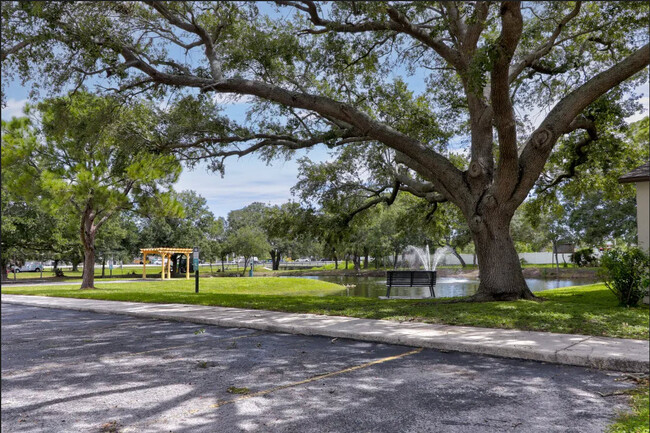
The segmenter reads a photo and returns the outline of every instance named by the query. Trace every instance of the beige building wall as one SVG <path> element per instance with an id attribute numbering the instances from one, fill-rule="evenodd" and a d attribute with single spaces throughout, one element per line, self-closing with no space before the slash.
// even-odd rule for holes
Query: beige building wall
<path id="1" fill-rule="evenodd" d="M 647 251 L 650 251 L 650 182 L 646 181 L 636 183 L 637 197 L 637 216 L 638 238 L 638 243 L 639 247 Z"/>

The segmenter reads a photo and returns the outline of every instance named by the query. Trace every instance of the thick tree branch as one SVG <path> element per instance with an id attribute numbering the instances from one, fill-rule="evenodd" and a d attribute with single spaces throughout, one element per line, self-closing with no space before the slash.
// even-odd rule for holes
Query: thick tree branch
<path id="1" fill-rule="evenodd" d="M 4 61 L 8 56 L 16 53 L 22 49 L 30 45 L 33 41 L 32 39 L 25 39 L 10 47 L 9 48 L 0 50 L 0 61 L 4 62 Z"/>
<path id="2" fill-rule="evenodd" d="M 589 146 L 598 139 L 598 134 L 594 122 L 583 117 L 581 117 L 573 121 L 566 132 L 571 132 L 580 129 L 584 129 L 588 135 L 575 144 L 573 158 L 569 161 L 569 165 L 565 172 L 556 176 L 555 179 L 548 184 L 539 189 L 540 192 L 545 192 L 562 182 L 575 176 L 577 167 L 587 162 L 587 151 Z"/>
<path id="3" fill-rule="evenodd" d="M 570 93 L 555 106 L 526 142 L 522 150 L 519 160 L 520 169 L 519 170 L 520 178 L 516 188 L 508 203 L 515 209 L 524 199 L 538 178 L 553 147 L 561 135 L 570 130 L 570 126 L 574 119 L 590 104 L 614 87 L 647 67 L 650 62 L 650 45 L 646 44 L 615 65 L 597 75 Z"/>
<path id="4" fill-rule="evenodd" d="M 509 197 L 516 183 L 516 173 L 518 169 L 517 140 L 516 121 L 509 90 L 508 73 L 510 63 L 520 39 L 523 26 L 523 21 L 519 2 L 502 2 L 501 9 L 502 32 L 496 45 L 493 66 L 491 74 L 491 100 L 498 137 L 499 147 L 499 159 L 495 179 L 495 196 L 498 202 Z"/>
<path id="5" fill-rule="evenodd" d="M 582 2 L 581 1 L 577 1 L 574 7 L 558 24 L 552 33 L 542 45 L 530 53 L 524 56 L 521 61 L 511 67 L 509 74 L 509 84 L 516 80 L 520 73 L 527 67 L 528 67 L 541 58 L 548 54 L 555 45 L 559 36 L 568 23 L 578 15 L 580 11 Z"/>
<path id="6" fill-rule="evenodd" d="M 371 200 L 369 200 L 359 207 L 347 215 L 344 220 L 344 224 L 347 225 L 357 214 L 381 203 L 385 203 L 389 206 L 392 205 L 395 200 L 400 189 L 400 182 L 397 180 L 395 180 L 391 194 L 388 196 L 379 196 Z"/>

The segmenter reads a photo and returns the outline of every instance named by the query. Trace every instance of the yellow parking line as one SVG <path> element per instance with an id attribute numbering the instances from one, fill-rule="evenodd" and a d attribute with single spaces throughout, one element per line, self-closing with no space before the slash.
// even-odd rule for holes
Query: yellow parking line
<path id="1" fill-rule="evenodd" d="M 397 359 L 419 353 L 424 349 L 422 347 L 402 354 L 384 358 L 333 372 L 319 375 L 300 381 L 287 384 L 249 394 L 230 400 L 220 402 L 210 406 L 212 408 L 218 408 L 225 405 L 238 402 L 247 399 L 261 396 L 269 394 L 273 392 L 300 385 L 316 381 L 341 374 L 350 372 Z M 193 413 L 199 410 L 196 410 L 189 413 Z"/>

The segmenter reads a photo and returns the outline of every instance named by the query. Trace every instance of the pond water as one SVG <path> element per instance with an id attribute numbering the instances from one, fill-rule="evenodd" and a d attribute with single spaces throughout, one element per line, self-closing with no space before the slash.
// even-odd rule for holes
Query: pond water
<path id="1" fill-rule="evenodd" d="M 329 275 L 331 276 L 296 276 L 291 278 L 305 278 L 326 281 L 349 286 L 342 295 L 375 298 L 386 295 L 386 277 L 378 277 Z M 435 291 L 436 297 L 451 297 L 468 296 L 476 293 L 479 284 L 478 280 L 447 277 L 439 277 L 436 282 Z M 568 280 L 562 279 L 525 279 L 532 292 L 571 286 L 593 284 L 593 280 L 585 279 Z M 393 287 L 391 291 L 391 297 L 424 298 L 430 296 L 428 287 L 415 288 Z M 284 279 L 290 276 L 283 276 Z"/>

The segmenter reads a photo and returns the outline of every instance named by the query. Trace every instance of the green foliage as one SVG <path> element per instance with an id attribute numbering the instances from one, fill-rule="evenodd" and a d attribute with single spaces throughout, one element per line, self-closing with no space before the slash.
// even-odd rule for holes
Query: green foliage
<path id="1" fill-rule="evenodd" d="M 598 259 L 594 254 L 592 248 L 585 248 L 576 251 L 572 254 L 570 260 L 575 264 L 580 267 L 593 267 L 598 265 Z"/>
<path id="2" fill-rule="evenodd" d="M 630 248 L 628 249 L 615 249 L 605 252 L 601 258 L 601 276 L 604 278 L 606 287 L 613 292 L 618 299 L 621 305 L 628 306 L 636 306 L 641 299 L 648 293 L 648 287 L 650 284 L 650 258 L 647 253 L 638 248 Z"/>
<path id="3" fill-rule="evenodd" d="M 45 214 L 61 216 L 74 223 L 77 237 L 82 227 L 80 242 L 84 249 L 84 256 L 94 261 L 95 241 L 100 228 L 121 212 L 131 210 L 141 213 L 175 214 L 179 211 L 178 204 L 170 199 L 171 186 L 177 179 L 181 169 L 174 156 L 152 152 L 148 145 L 155 129 L 155 121 L 151 107 L 141 102 L 126 102 L 96 95 L 80 90 L 68 96 L 46 100 L 37 105 L 41 122 L 34 123 L 29 117 L 2 123 L 3 142 L 2 151 L 3 186 L 14 196 L 32 204 Z M 109 236 L 104 236 L 108 250 L 116 246 L 110 245 Z"/>
<path id="4" fill-rule="evenodd" d="M 254 257 L 262 258 L 266 257 L 270 248 L 266 235 L 260 227 L 244 226 L 229 233 L 226 241 L 231 251 L 238 255 L 244 256 L 245 261 L 242 275 L 245 274 L 246 268 L 250 259 Z"/>

